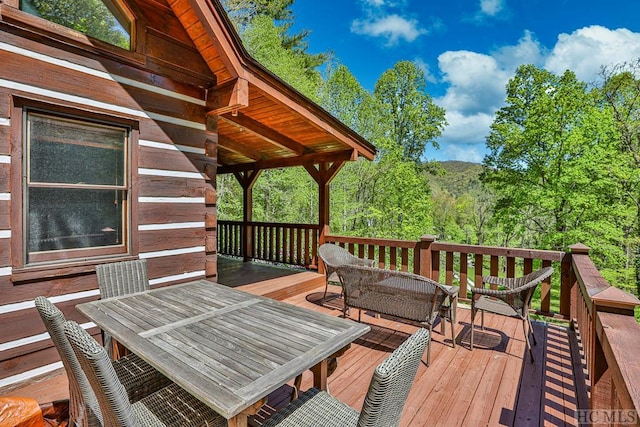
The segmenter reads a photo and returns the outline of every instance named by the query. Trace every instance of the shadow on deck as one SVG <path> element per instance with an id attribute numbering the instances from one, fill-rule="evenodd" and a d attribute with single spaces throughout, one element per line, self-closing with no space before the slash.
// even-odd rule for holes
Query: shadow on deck
<path id="1" fill-rule="evenodd" d="M 431 366 L 421 365 L 403 413 L 401 426 L 578 426 L 575 412 L 586 400 L 584 389 L 576 379 L 580 374 L 581 362 L 573 363 L 570 331 L 565 327 L 539 322 L 533 322 L 538 343 L 534 348 L 535 363 L 531 363 L 527 354 L 520 320 L 487 314 L 485 320 L 486 330 L 476 329 L 473 352 L 469 350 L 470 310 L 459 305 L 455 330 L 455 349 L 452 345 L 448 321 L 446 334 L 441 334 L 441 325 L 436 324 L 432 337 Z M 219 282 L 254 293 L 270 296 L 300 306 L 338 316 L 342 314 L 342 301 L 338 287 L 330 286 L 327 299 L 323 301 L 324 276 L 313 272 L 271 267 L 261 264 L 245 263 L 220 258 L 219 263 Z M 353 343 L 351 347 L 339 360 L 337 368 L 329 378 L 329 391 L 339 399 L 360 411 L 374 368 L 419 326 L 384 316 L 378 318 L 372 313 L 362 312 L 362 321 L 371 326 L 371 331 Z M 28 384 L 12 390 L 11 394 L 36 398 L 41 403 L 68 397 L 66 378 L 62 370 L 56 375 L 35 384 Z M 270 413 L 269 406 L 278 407 L 287 402 L 286 387 L 270 397 L 263 415 Z M 308 371 L 303 375 L 302 390 L 312 386 L 312 375 Z M 359 313 L 354 309 L 350 315 L 355 321 Z"/>
<path id="2" fill-rule="evenodd" d="M 576 386 L 569 331 L 566 327 L 539 322 L 533 322 L 538 343 L 534 348 L 535 363 L 531 363 L 526 348 L 520 320 L 487 314 L 485 321 L 486 330 L 475 329 L 474 351 L 469 351 L 470 310 L 464 306 L 458 308 L 455 330 L 455 349 L 451 342 L 450 323 L 446 324 L 446 334 L 441 334 L 441 325 L 437 324 L 432 335 L 431 364 L 428 369 L 424 363 L 418 371 L 415 382 L 403 413 L 402 426 L 475 426 L 479 425 L 498 426 L 576 426 L 577 393 L 583 389 Z M 356 341 L 340 360 L 336 371 L 329 379 L 329 388 L 332 394 L 355 408 L 360 409 L 373 371 L 380 362 L 418 327 L 385 315 L 377 319 L 373 313 L 362 312 L 362 320 L 373 328 L 368 334 Z M 341 315 L 342 303 L 338 287 L 330 287 L 330 296 L 322 302 L 323 289 L 286 299 L 287 302 L 336 315 Z M 303 389 L 311 385 L 311 376 L 306 374 Z M 351 317 L 357 319 L 357 310 L 352 310 Z"/>

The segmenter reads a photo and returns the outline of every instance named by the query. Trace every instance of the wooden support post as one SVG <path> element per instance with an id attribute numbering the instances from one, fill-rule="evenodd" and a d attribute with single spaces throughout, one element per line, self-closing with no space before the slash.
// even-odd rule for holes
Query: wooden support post
<path id="1" fill-rule="evenodd" d="M 332 162 L 324 162 L 317 165 L 311 164 L 304 165 L 305 168 L 318 185 L 318 214 L 319 234 L 317 242 L 318 245 L 325 243 L 325 236 L 329 234 L 330 230 L 330 183 L 344 165 L 345 161 L 336 161 Z M 324 266 L 316 260 L 311 260 L 312 264 L 318 265 L 318 270 L 320 274 L 324 273 Z"/>
<path id="2" fill-rule="evenodd" d="M 245 262 L 251 259 L 253 252 L 253 238 L 252 215 L 252 206 L 253 200 L 252 193 L 252 189 L 262 170 L 249 170 L 251 171 L 239 172 L 235 172 L 234 175 L 243 189 L 243 223 L 241 241 L 241 255 Z"/>

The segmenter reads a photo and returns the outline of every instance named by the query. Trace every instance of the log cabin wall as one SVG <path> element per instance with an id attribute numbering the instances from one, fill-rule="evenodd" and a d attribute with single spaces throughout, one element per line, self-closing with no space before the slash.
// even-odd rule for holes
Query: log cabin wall
<path id="1" fill-rule="evenodd" d="M 33 305 L 33 299 L 41 294 L 51 298 L 67 317 L 82 323 L 88 322 L 74 308 L 76 304 L 99 298 L 94 267 L 97 263 L 139 258 L 147 259 L 152 288 L 204 277 L 216 279 L 215 228 L 216 222 L 215 175 L 217 134 L 215 119 L 206 120 L 206 90 L 215 85 L 215 78 L 165 0 L 138 0 L 129 3 L 137 18 L 135 48 L 130 52 L 109 47 L 20 11 L 17 0 L 0 1 L 0 177 L 0 386 L 9 385 L 61 367 L 58 356 Z M 130 189 L 129 254 L 98 260 L 92 259 L 38 267 L 24 265 L 22 220 L 23 106 L 36 106 L 45 110 L 119 123 L 125 122 L 132 128 L 130 146 Z M 95 336 L 99 334 L 94 324 L 84 324 Z"/>

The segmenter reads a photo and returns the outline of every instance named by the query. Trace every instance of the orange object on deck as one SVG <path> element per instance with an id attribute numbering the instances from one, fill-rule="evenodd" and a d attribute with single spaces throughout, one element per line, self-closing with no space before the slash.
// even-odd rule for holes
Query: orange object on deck
<path id="1" fill-rule="evenodd" d="M 38 403 L 35 399 L 23 397 L 0 397 L 0 427 L 45 427 L 41 409 Z"/>

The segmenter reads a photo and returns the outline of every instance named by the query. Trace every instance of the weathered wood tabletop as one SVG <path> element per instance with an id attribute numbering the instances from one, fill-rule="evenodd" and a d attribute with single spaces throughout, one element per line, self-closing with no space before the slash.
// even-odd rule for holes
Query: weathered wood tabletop
<path id="1" fill-rule="evenodd" d="M 369 330 L 369 326 L 236 290 L 204 280 L 160 288 L 145 292 L 81 304 L 76 308 L 124 345 L 179 385 L 229 420 L 231 425 L 246 425 L 246 417 L 264 397 L 307 369 L 315 368 L 317 385 L 326 385 L 326 359 Z"/>

